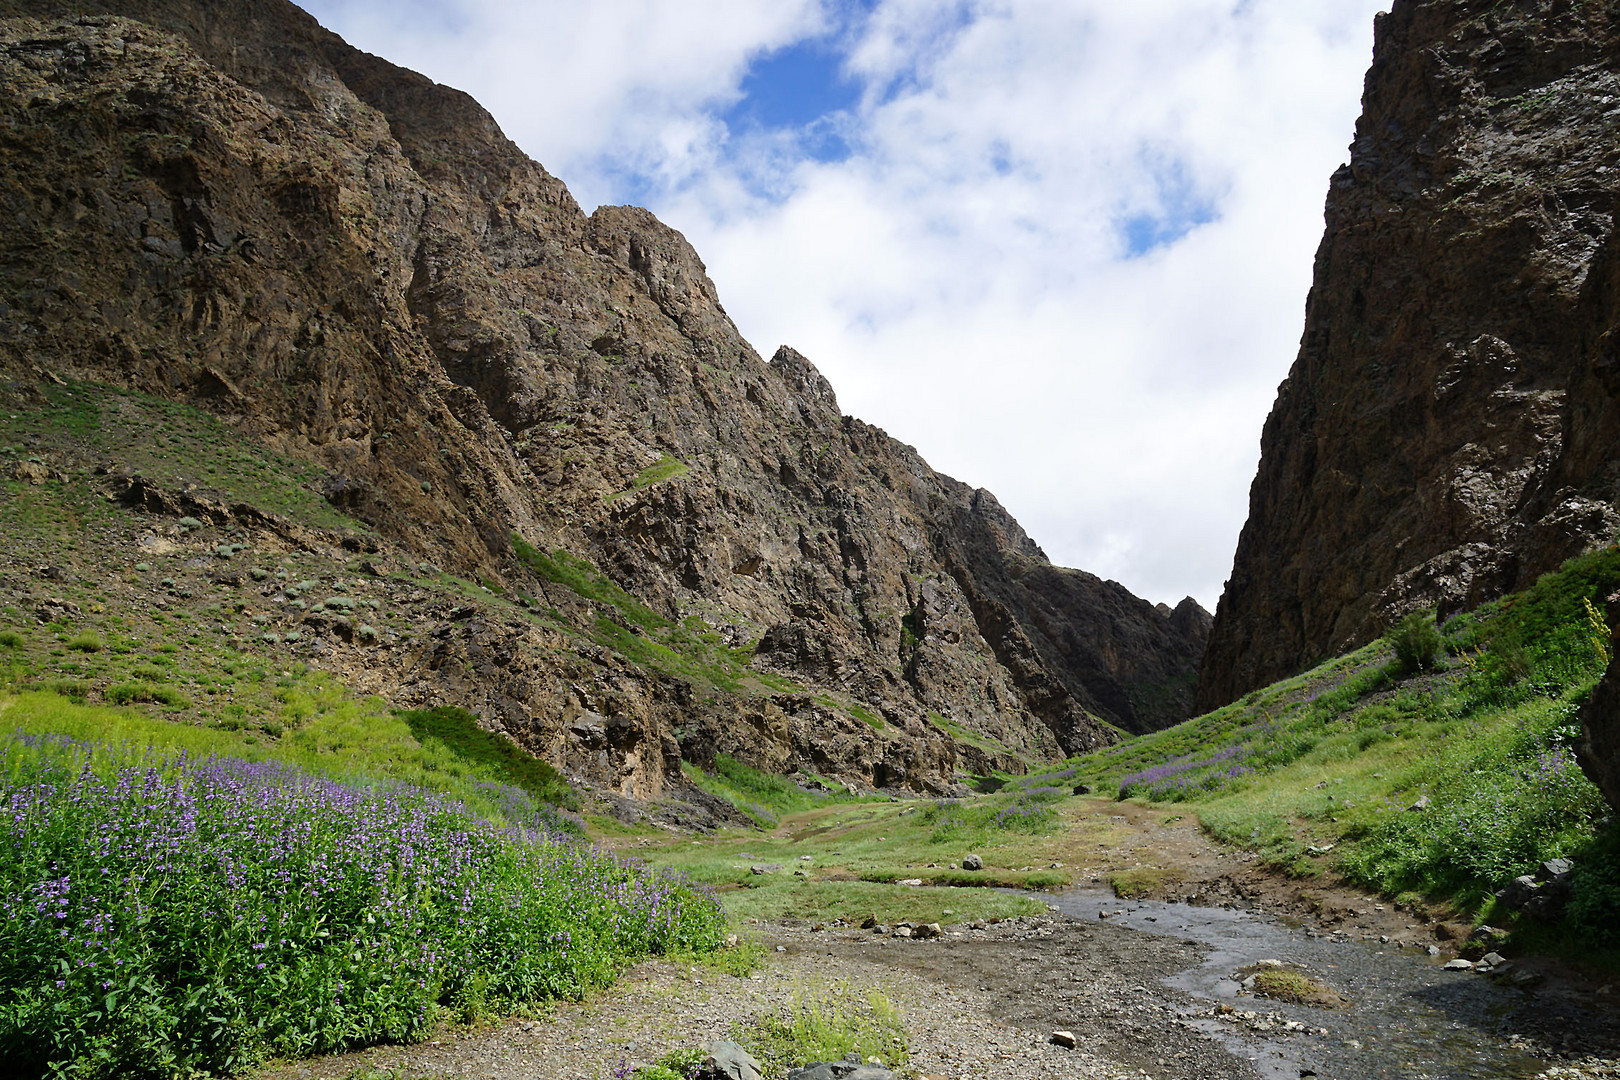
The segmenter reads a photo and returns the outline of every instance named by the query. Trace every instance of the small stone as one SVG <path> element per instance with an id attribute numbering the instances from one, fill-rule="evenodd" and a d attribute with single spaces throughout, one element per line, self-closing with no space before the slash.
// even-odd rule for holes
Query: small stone
<path id="1" fill-rule="evenodd" d="M 913 930 L 913 936 L 920 939 L 930 939 L 939 937 L 942 931 L 940 924 L 936 922 L 920 925 Z"/>
<path id="2" fill-rule="evenodd" d="M 908 939 L 913 938 L 913 931 L 911 927 L 901 926 L 894 930 L 892 936 L 897 938 Z"/>
<path id="3" fill-rule="evenodd" d="M 974 871 L 982 870 L 983 866 L 983 860 L 978 854 L 968 854 L 963 857 L 961 864 L 963 870 Z"/>
<path id="4" fill-rule="evenodd" d="M 1068 1049 L 1075 1049 L 1078 1045 L 1078 1040 L 1072 1031 L 1066 1030 L 1054 1030 L 1049 1038 L 1050 1043 Z"/>
<path id="5" fill-rule="evenodd" d="M 1427 954 L 1432 957 L 1437 957 L 1440 955 L 1441 951 L 1437 945 L 1429 945 L 1427 948 Z"/>
<path id="6" fill-rule="evenodd" d="M 1469 971 L 1473 970 L 1475 966 L 1473 962 L 1460 958 L 1448 961 L 1444 966 L 1444 970 L 1461 971 Z"/>
<path id="7" fill-rule="evenodd" d="M 1407 809 L 1410 811 L 1422 811 L 1427 809 L 1431 805 L 1430 797 L 1426 794 L 1421 796 L 1412 804 Z"/>

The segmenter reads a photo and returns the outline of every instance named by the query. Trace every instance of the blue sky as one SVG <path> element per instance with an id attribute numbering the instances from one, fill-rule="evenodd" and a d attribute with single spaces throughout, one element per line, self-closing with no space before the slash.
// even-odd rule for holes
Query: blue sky
<path id="1" fill-rule="evenodd" d="M 1214 607 L 1245 515 L 1262 422 L 1297 347 L 1328 178 L 1348 153 L 1379 0 L 708 0 L 700 6 L 664 0 L 318 0 L 309 10 L 355 44 L 474 94 L 521 146 L 567 183 L 585 208 L 618 201 L 646 205 L 694 242 L 741 332 L 766 356 L 783 342 L 804 351 L 833 382 L 843 408 L 917 447 L 936 468 L 995 492 L 1055 561 L 1114 578 L 1156 602 L 1189 594 Z"/>

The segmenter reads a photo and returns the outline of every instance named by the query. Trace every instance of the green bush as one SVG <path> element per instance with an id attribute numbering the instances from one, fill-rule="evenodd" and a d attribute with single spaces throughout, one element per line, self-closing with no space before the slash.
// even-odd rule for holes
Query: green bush
<path id="1" fill-rule="evenodd" d="M 1620 829 L 1611 824 L 1606 833 L 1581 854 L 1574 871 L 1572 895 L 1566 911 L 1571 930 L 1582 940 L 1600 948 L 1620 949 Z"/>
<path id="2" fill-rule="evenodd" d="M 1435 670 L 1445 643 L 1428 612 L 1414 611 L 1402 618 L 1388 634 L 1387 639 L 1395 654 L 1394 666 L 1396 675 L 1406 675 Z"/>
<path id="3" fill-rule="evenodd" d="M 160 704 L 170 709 L 183 709 L 191 704 L 186 696 L 174 688 L 144 681 L 114 684 L 104 691 L 104 697 L 108 703 L 116 705 L 127 705 L 140 702 Z"/>
<path id="4" fill-rule="evenodd" d="M 840 984 L 818 992 L 802 992 L 776 1013 L 761 1018 L 740 1038 L 740 1042 L 767 1064 L 783 1070 L 817 1061 L 838 1061 L 853 1053 L 863 1060 L 874 1057 L 890 1068 L 905 1064 L 909 1049 L 900 1013 L 884 994 L 872 989 L 862 1001 L 847 986 Z"/>
<path id="5" fill-rule="evenodd" d="M 70 637 L 64 644 L 67 649 L 83 653 L 93 653 L 98 652 L 104 647 L 100 636 L 92 631 L 84 631 Z"/>
<path id="6" fill-rule="evenodd" d="M 25 644 L 25 638 L 21 634 L 13 630 L 0 631 L 0 648 L 11 650 L 18 650 Z"/>

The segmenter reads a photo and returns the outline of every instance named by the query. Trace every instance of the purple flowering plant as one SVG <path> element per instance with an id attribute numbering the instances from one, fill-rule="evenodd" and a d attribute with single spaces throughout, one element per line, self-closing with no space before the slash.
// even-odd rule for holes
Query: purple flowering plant
<path id="1" fill-rule="evenodd" d="M 310 776 L 286 765 L 111 750 L 56 737 L 17 734 L 0 744 L 0 1054 L 21 1075 L 130 1076 L 237 1070 L 266 1053 L 301 1055 L 424 1036 L 444 1005 L 464 1011 L 583 994 L 644 953 L 717 947 L 725 922 L 717 900 L 682 877 L 614 857 L 547 829 L 493 824 L 452 800 L 413 788 L 346 785 Z"/>

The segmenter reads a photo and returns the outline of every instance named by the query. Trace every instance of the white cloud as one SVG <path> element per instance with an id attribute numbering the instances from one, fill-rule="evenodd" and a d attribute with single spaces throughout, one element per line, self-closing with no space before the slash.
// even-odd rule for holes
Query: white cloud
<path id="1" fill-rule="evenodd" d="M 916 446 L 937 468 L 994 491 L 1056 561 L 1115 578 L 1154 601 L 1190 593 L 1213 607 L 1245 514 L 1262 420 L 1297 347 L 1328 176 L 1345 155 L 1370 54 L 1372 17 L 1388 0 L 963 0 L 879 0 L 869 18 L 848 23 L 848 8 L 808 0 L 687 4 L 601 0 L 588 4 L 462 0 L 410 21 L 381 0 L 330 0 L 311 9 L 355 43 L 474 93 L 521 145 L 566 180 L 583 202 L 641 200 L 694 241 L 743 333 L 767 356 L 780 342 L 797 346 L 831 378 L 844 408 Z M 755 56 L 838 26 L 849 70 L 865 82 L 862 102 L 835 122 L 853 151 L 841 162 L 812 161 L 789 133 L 731 134 L 719 120 Z M 1130 220 L 1140 236 L 1180 237 L 1132 256 Z"/>

